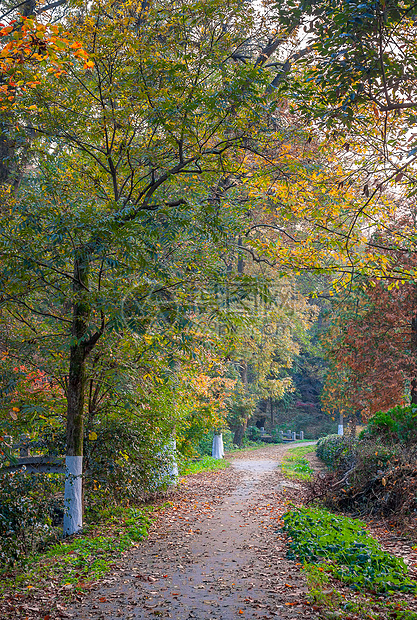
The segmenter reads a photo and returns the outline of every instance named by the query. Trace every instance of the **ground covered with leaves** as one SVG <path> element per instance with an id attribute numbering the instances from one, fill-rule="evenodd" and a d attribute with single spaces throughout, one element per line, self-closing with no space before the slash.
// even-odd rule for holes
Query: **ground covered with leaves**
<path id="1" fill-rule="evenodd" d="M 301 559 L 287 557 L 290 541 L 283 529 L 283 514 L 303 504 L 303 482 L 285 477 L 278 466 L 288 446 L 268 446 L 263 449 L 238 453 L 231 457 L 232 467 L 219 471 L 209 471 L 184 477 L 176 491 L 139 514 L 132 525 L 132 513 L 121 512 L 107 527 L 107 531 L 96 531 L 87 545 L 80 536 L 65 544 L 65 552 L 51 549 L 40 561 L 12 584 L 12 575 L 8 579 L 0 609 L 0 617 L 5 619 L 56 620 L 63 618 L 104 620 L 172 618 L 176 620 L 230 620 L 236 618 L 260 619 L 329 618 L 348 620 L 411 620 L 417 610 L 414 594 L 398 593 L 389 596 L 355 591 L 316 564 L 303 565 Z M 403 556 L 411 568 L 415 561 L 414 550 L 406 542 L 396 540 L 392 533 L 375 527 L 372 533 L 379 532 L 382 546 Z M 128 534 L 132 527 L 136 528 L 132 540 Z M 312 466 L 315 459 L 304 453 Z M 123 548 L 123 543 L 128 537 L 131 543 Z M 102 573 L 97 566 L 97 562 L 102 562 Z"/>

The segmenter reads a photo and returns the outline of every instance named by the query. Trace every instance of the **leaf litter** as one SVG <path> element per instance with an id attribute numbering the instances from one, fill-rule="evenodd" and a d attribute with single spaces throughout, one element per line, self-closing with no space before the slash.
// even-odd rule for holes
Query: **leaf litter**
<path id="1" fill-rule="evenodd" d="M 77 620 L 100 620 L 172 618 L 176 620 L 231 620 L 238 617 L 261 620 L 282 620 L 323 618 L 323 608 L 309 601 L 306 579 L 301 564 L 286 558 L 287 547 L 285 534 L 281 532 L 282 517 L 290 505 L 301 505 L 303 497 L 303 486 L 284 479 L 278 466 L 287 446 L 268 446 L 257 451 L 243 451 L 229 457 L 234 467 L 216 472 L 206 472 L 188 476 L 170 497 L 170 502 L 161 509 L 147 539 L 128 551 L 112 565 L 112 572 L 99 581 L 81 584 L 81 589 L 42 583 L 18 592 L 6 592 L 0 606 L 0 617 L 5 620 L 60 620 L 66 618 Z M 411 546 L 393 535 L 388 529 L 370 524 L 392 551 L 401 554 L 411 566 L 417 562 L 417 556 Z M 360 599 L 360 595 L 334 581 L 326 587 L 335 588 L 345 600 Z M 407 602 L 414 610 L 414 601 L 409 597 Z M 362 618 L 353 614 L 351 619 Z"/>

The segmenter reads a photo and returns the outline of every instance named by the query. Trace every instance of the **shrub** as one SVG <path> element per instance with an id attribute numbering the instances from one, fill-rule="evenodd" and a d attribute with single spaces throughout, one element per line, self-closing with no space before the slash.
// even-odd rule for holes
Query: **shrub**
<path id="1" fill-rule="evenodd" d="M 251 441 L 261 441 L 261 432 L 259 428 L 255 426 L 249 426 L 247 429 L 245 434 L 247 438 Z"/>
<path id="2" fill-rule="evenodd" d="M 63 516 L 63 476 L 58 474 L 28 473 L 21 471 L 0 473 L 0 565 L 6 566 L 22 560 L 42 546 L 46 540 L 57 537 L 61 528 L 55 529 L 55 522 L 54 517 L 58 510 Z"/>
<path id="3" fill-rule="evenodd" d="M 369 420 L 367 426 L 361 434 L 359 438 L 376 438 L 389 443 L 396 443 L 411 444 L 417 442 L 417 431 L 416 427 L 417 409 L 417 405 L 409 405 L 407 406 L 397 406 L 385 412 L 379 411 Z"/>
<path id="4" fill-rule="evenodd" d="M 158 434 L 151 437 L 138 425 L 124 423 L 118 419 L 101 420 L 94 427 L 94 431 L 85 437 L 84 448 L 84 482 L 85 502 L 91 519 L 94 512 L 100 511 L 108 502 L 117 503 L 128 501 L 132 504 L 139 503 L 157 490 L 163 490 L 170 484 L 169 465 L 171 452 L 164 444 L 164 438 Z"/>
<path id="5" fill-rule="evenodd" d="M 328 474 L 319 473 L 308 486 L 307 502 L 319 500 L 332 510 L 343 511 L 354 511 L 358 514 L 382 515 L 405 526 L 410 519 L 414 521 L 417 508 L 417 500 L 415 490 L 415 482 L 417 475 L 417 455 L 413 450 L 403 448 L 399 445 L 385 445 L 379 441 L 364 439 L 352 442 L 347 439 L 349 451 L 339 454 L 336 464 Z"/>
<path id="6" fill-rule="evenodd" d="M 343 436 L 335 434 L 332 434 L 322 438 L 317 442 L 316 453 L 319 458 L 330 468 L 335 469 L 339 466 L 339 462 L 346 447 L 346 443 Z"/>

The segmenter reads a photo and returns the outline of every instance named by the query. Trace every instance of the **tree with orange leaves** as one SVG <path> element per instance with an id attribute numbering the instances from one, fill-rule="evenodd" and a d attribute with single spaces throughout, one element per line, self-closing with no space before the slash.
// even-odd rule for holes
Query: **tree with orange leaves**
<path id="1" fill-rule="evenodd" d="M 19 98 L 29 90 L 35 88 L 52 74 L 57 78 L 65 74 L 69 66 L 81 61 L 86 69 L 92 65 L 87 53 L 61 23 L 55 24 L 49 23 L 47 17 L 42 18 L 36 11 L 36 2 L 29 6 L 21 6 L 21 13 L 11 10 L 5 11 L 1 19 L 5 20 L 0 25 L 0 184 L 6 183 L 16 188 L 21 180 L 24 166 L 27 162 L 27 153 L 34 130 L 17 111 Z M 14 18 L 10 19 L 11 11 Z"/>
<path id="2" fill-rule="evenodd" d="M 416 377 L 417 373 L 417 362 L 415 354 L 416 289 L 414 283 L 398 281 L 390 284 L 387 280 L 362 279 L 357 289 L 343 299 L 336 299 L 329 326 L 323 340 L 330 364 L 324 387 L 322 398 L 325 409 L 334 414 L 338 412 L 352 418 L 359 413 L 365 421 L 377 411 L 387 411 L 390 407 L 410 401 L 417 403 Z"/>

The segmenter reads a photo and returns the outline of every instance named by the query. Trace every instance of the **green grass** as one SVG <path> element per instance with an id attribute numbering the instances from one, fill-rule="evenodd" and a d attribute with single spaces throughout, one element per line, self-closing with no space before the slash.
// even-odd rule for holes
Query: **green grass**
<path id="1" fill-rule="evenodd" d="M 303 480 L 307 480 L 311 478 L 313 471 L 308 460 L 303 457 L 307 454 L 314 452 L 316 446 L 314 445 L 296 447 L 288 450 L 282 461 L 281 468 L 283 473 L 287 478 Z"/>
<path id="2" fill-rule="evenodd" d="M 200 459 L 196 461 L 189 461 L 183 464 L 180 469 L 180 475 L 185 475 L 194 474 L 207 471 L 212 471 L 225 469 L 230 467 L 230 463 L 222 459 L 216 459 L 209 456 L 205 456 Z"/>

